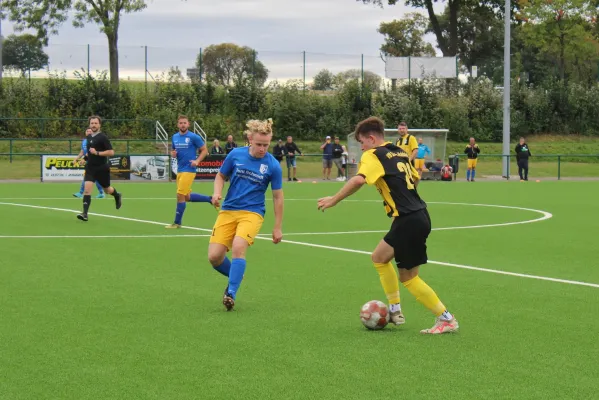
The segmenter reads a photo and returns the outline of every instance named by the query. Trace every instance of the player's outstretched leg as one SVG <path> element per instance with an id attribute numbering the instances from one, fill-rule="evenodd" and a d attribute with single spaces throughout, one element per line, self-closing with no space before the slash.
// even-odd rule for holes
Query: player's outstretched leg
<path id="1" fill-rule="evenodd" d="M 471 173 L 471 177 L 470 181 L 473 182 L 474 182 L 474 180 L 476 172 L 476 168 L 474 167 L 473 166 Z"/>
<path id="2" fill-rule="evenodd" d="M 105 198 L 105 195 L 104 190 L 101 185 L 97 180 L 95 183 L 99 193 L 96 197 L 96 198 L 101 199 L 101 198 Z"/>
<path id="3" fill-rule="evenodd" d="M 405 318 L 401 310 L 398 277 L 395 269 L 391 262 L 394 256 L 394 249 L 382 239 L 372 255 L 372 261 L 379 275 L 381 284 L 385 293 L 389 303 L 390 319 L 393 324 L 400 325 L 405 323 Z"/>
<path id="4" fill-rule="evenodd" d="M 471 170 L 469 167 L 467 170 L 467 181 L 470 181 L 471 171 Z"/>
<path id="5" fill-rule="evenodd" d="M 456 332 L 459 328 L 458 322 L 441 301 L 436 294 L 418 275 L 418 266 L 411 269 L 400 269 L 400 280 L 406 289 L 422 304 L 432 312 L 436 317 L 436 321 L 432 328 L 419 331 L 424 334 L 438 334 Z"/>
<path id="6" fill-rule="evenodd" d="M 84 179 L 81 183 L 79 192 L 78 193 L 74 193 L 73 196 L 78 198 L 82 198 L 83 197 L 85 182 L 85 180 Z"/>
<path id="7" fill-rule="evenodd" d="M 219 243 L 210 243 L 208 251 L 208 257 L 209 261 L 214 269 L 221 274 L 228 278 L 230 274 L 231 266 L 231 262 L 228 257 L 226 257 L 227 248 L 223 245 Z"/>

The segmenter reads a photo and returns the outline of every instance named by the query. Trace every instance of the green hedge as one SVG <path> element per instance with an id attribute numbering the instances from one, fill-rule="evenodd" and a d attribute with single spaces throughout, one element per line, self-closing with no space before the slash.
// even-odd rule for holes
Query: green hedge
<path id="1" fill-rule="evenodd" d="M 319 92 L 305 91 L 302 82 L 273 83 L 265 87 L 258 87 L 250 80 L 238 82 L 228 89 L 208 82 L 183 82 L 175 76 L 153 84 L 146 89 L 123 82 L 118 89 L 113 88 L 104 74 L 95 79 L 81 74 L 74 81 L 63 74 L 36 80 L 6 78 L 0 86 L 0 137 L 67 137 L 80 134 L 90 114 L 98 114 L 108 121 L 105 130 L 125 138 L 151 138 L 154 134 L 153 121 L 160 120 L 169 132 L 175 130 L 177 114 L 184 114 L 199 122 L 210 137 L 224 138 L 230 133 L 240 139 L 246 119 L 273 117 L 277 137 L 291 135 L 298 139 L 315 140 L 328 135 L 347 135 L 360 119 L 373 115 L 381 116 L 390 128 L 403 119 L 412 127 L 427 128 L 449 128 L 449 139 L 462 141 L 473 135 L 480 141 L 500 141 L 502 137 L 502 92 L 485 80 L 470 81 L 466 83 L 444 80 L 416 81 L 400 86 L 395 90 L 363 87 L 356 81 L 349 81 L 337 91 Z M 516 137 L 535 133 L 599 135 L 599 121 L 596 110 L 599 99 L 599 85 L 585 86 L 573 83 L 566 86 L 557 80 L 535 87 L 514 84 L 512 88 L 512 137 Z"/>

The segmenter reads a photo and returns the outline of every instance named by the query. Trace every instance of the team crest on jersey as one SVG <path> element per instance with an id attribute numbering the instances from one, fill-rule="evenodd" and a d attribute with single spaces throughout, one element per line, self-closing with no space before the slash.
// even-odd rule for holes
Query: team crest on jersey
<path id="1" fill-rule="evenodd" d="M 264 164 L 261 164 L 260 167 L 260 172 L 261 174 L 265 174 L 268 170 L 268 165 Z"/>
<path id="2" fill-rule="evenodd" d="M 190 142 L 190 138 L 185 138 L 185 143 L 189 143 Z"/>

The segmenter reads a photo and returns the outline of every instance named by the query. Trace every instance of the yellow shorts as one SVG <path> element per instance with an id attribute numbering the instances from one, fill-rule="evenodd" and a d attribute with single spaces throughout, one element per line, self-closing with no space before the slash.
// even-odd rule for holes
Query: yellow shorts
<path id="1" fill-rule="evenodd" d="M 262 216 L 256 213 L 247 211 L 220 211 L 214 225 L 212 235 L 210 239 L 210 243 L 218 243 L 226 246 L 229 251 L 231 249 L 234 237 L 238 236 L 246 240 L 250 246 L 253 245 L 255 237 L 258 235 L 264 220 Z"/>
<path id="2" fill-rule="evenodd" d="M 191 187 L 194 181 L 196 174 L 192 172 L 182 172 L 177 174 L 176 180 L 177 186 L 177 194 L 185 195 L 186 196 L 190 194 L 192 190 Z"/>
<path id="3" fill-rule="evenodd" d="M 477 159 L 468 159 L 468 169 L 475 169 L 477 164 Z"/>
<path id="4" fill-rule="evenodd" d="M 414 167 L 417 169 L 424 169 L 425 164 L 425 160 L 423 159 L 419 159 L 417 158 L 413 161 L 415 162 Z"/>

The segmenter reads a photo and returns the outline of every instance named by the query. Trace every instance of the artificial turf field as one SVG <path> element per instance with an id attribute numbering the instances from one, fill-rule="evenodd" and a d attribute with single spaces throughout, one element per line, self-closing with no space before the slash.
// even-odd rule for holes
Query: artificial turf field
<path id="1" fill-rule="evenodd" d="M 316 210 L 316 199 L 340 189 L 341 183 L 285 184 L 284 243 L 275 246 L 268 240 L 258 240 L 248 253 L 248 266 L 234 312 L 225 312 L 221 302 L 225 281 L 207 262 L 208 236 L 217 213 L 206 204 L 188 204 L 183 224 L 191 228 L 172 231 L 163 228 L 175 216 L 174 183 L 115 183 L 124 196 L 122 210 L 115 211 L 113 199 L 93 200 L 88 224 L 75 220 L 82 201 L 71 197 L 79 184 L 0 184 L 0 399 L 408 399 L 427 398 L 482 399 L 596 399 L 599 382 L 599 279 L 597 244 L 599 182 L 423 182 L 418 189 L 428 204 L 435 231 L 429 237 L 429 262 L 420 273 L 460 321 L 460 333 L 433 337 L 419 335 L 419 330 L 432 326 L 434 319 L 404 288 L 401 292 L 406 325 L 368 332 L 359 321 L 359 309 L 367 300 L 385 298 L 368 255 L 390 225 L 375 189 L 366 187 L 351 199 L 324 213 Z M 262 234 L 269 238 L 273 219 L 271 200 Z M 193 191 L 211 194 L 211 184 L 196 184 Z M 539 280 L 542 276 L 565 281 Z M 495 270 L 464 269 L 457 266 Z"/>

